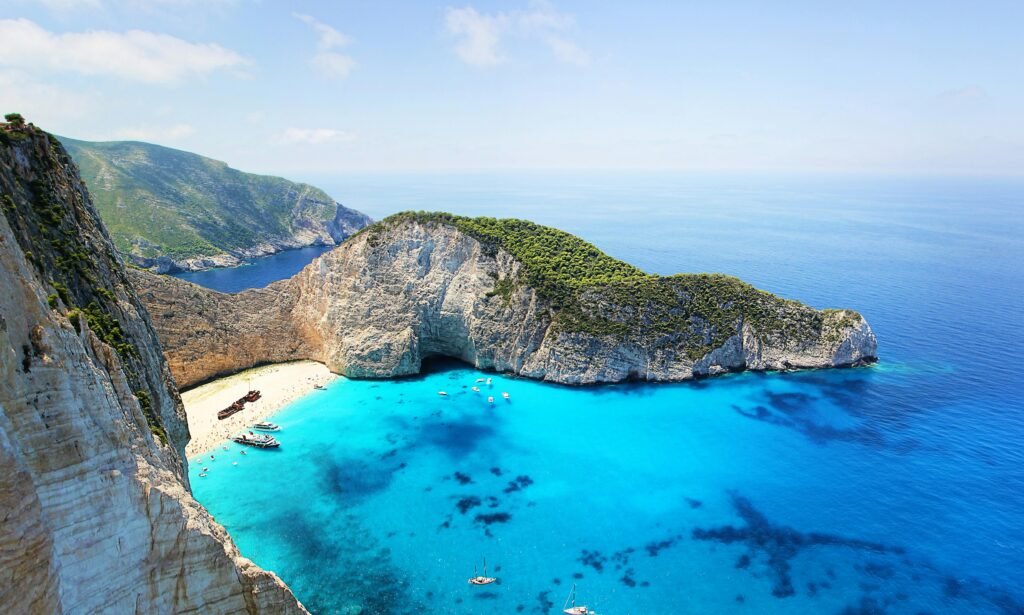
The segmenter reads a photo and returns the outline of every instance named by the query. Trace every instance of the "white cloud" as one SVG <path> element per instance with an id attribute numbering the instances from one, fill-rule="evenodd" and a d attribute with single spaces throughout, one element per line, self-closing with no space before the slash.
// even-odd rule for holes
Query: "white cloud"
<path id="1" fill-rule="evenodd" d="M 456 46 L 456 52 L 462 61 L 475 66 L 488 66 L 500 63 L 503 59 L 498 50 L 502 30 L 507 26 L 508 16 L 500 14 L 494 16 L 482 15 L 470 6 L 459 9 L 449 8 L 446 13 L 446 26 L 449 33 L 462 39 Z"/>
<path id="2" fill-rule="evenodd" d="M 187 77 L 205 75 L 216 71 L 241 69 L 247 62 L 240 55 L 218 45 L 193 43 L 168 35 L 139 30 L 131 30 L 121 33 L 109 31 L 94 31 L 58 34 L 47 31 L 28 19 L 0 19 L 0 65 L 12 66 L 34 71 L 73 72 L 90 76 L 111 76 L 129 80 L 160 84 L 176 83 Z"/>
<path id="3" fill-rule="evenodd" d="M 189 124 L 183 123 L 179 123 L 170 126 L 160 127 L 135 128 L 121 129 L 115 132 L 115 138 L 119 140 L 160 141 L 172 141 L 179 140 L 191 135 L 195 132 L 195 128 Z"/>
<path id="4" fill-rule="evenodd" d="M 36 0 L 37 3 L 42 5 L 52 11 L 61 12 L 79 9 L 80 8 L 98 8 L 102 6 L 101 0 Z"/>
<path id="5" fill-rule="evenodd" d="M 344 78 L 348 76 L 352 69 L 356 66 L 356 62 L 350 57 L 341 53 L 331 52 L 319 52 L 311 59 L 311 63 L 323 76 L 331 78 Z"/>
<path id="6" fill-rule="evenodd" d="M 545 42 L 552 51 L 557 59 L 564 63 L 579 66 L 587 66 L 590 62 L 590 58 L 587 52 L 571 41 L 554 35 L 550 35 L 545 38 Z"/>
<path id="7" fill-rule="evenodd" d="M 460 59 L 470 65 L 482 67 L 498 65 L 507 59 L 501 50 L 502 39 L 509 35 L 517 35 L 524 39 L 541 41 L 552 53 L 559 62 L 580 66 L 588 66 L 590 59 L 588 53 L 563 34 L 574 26 L 575 21 L 572 15 L 558 12 L 548 1 L 534 0 L 527 10 L 484 14 L 469 6 L 461 8 L 448 8 L 445 15 L 445 25 L 447 32 L 458 40 L 455 50 Z"/>
<path id="8" fill-rule="evenodd" d="M 942 101 L 953 102 L 966 102 L 986 100 L 988 95 L 985 89 L 978 85 L 971 85 L 962 87 L 945 90 L 938 95 L 938 99 Z"/>
<path id="9" fill-rule="evenodd" d="M 27 120 L 51 130 L 66 124 L 77 124 L 99 110 L 102 106 L 95 95 L 86 91 L 73 91 L 55 85 L 37 81 L 27 72 L 15 69 L 0 69 L 0 113 L 21 112 Z"/>
<path id="10" fill-rule="evenodd" d="M 230 6 L 237 4 L 239 0 L 21 0 L 25 3 L 32 3 L 39 4 L 54 12 L 68 12 L 81 9 L 100 9 L 112 5 L 118 5 L 134 9 L 147 10 L 158 8 L 172 8 L 189 7 L 208 8 L 213 9 Z"/>
<path id="11" fill-rule="evenodd" d="M 293 143 L 317 145 L 329 143 L 346 142 L 354 140 L 354 136 L 350 132 L 329 128 L 293 128 L 286 128 L 279 136 L 279 141 L 286 143 Z"/>
<path id="12" fill-rule="evenodd" d="M 328 50 L 344 46 L 350 43 L 350 39 L 332 27 L 317 20 L 310 15 L 299 13 L 293 13 L 293 16 L 310 26 L 318 36 L 318 47 L 323 50 Z"/>
<path id="13" fill-rule="evenodd" d="M 336 50 L 346 46 L 351 42 L 349 38 L 334 28 L 317 20 L 310 15 L 299 13 L 293 13 L 294 17 L 307 24 L 317 34 L 317 53 L 311 58 L 310 63 L 324 76 L 328 78 L 346 78 L 357 64 L 353 58 Z"/>

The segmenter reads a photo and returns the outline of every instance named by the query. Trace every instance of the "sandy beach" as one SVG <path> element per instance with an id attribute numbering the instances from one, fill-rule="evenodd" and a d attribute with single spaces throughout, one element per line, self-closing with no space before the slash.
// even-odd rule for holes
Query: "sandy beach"
<path id="1" fill-rule="evenodd" d="M 181 394 L 187 416 L 191 439 L 186 448 L 188 458 L 210 451 L 233 435 L 245 431 L 254 423 L 274 413 L 293 401 L 313 391 L 316 385 L 325 385 L 338 378 L 322 364 L 311 361 L 298 361 L 254 368 L 204 384 Z M 248 392 L 250 388 L 261 391 L 262 397 L 257 402 L 245 404 L 244 410 L 224 420 L 217 420 L 217 413 Z"/>

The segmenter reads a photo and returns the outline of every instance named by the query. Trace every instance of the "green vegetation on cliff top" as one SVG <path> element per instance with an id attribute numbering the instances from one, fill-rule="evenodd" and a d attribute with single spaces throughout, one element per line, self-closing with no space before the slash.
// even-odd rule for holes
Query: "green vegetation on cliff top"
<path id="1" fill-rule="evenodd" d="M 120 356 L 126 377 L 140 399 L 140 405 L 152 432 L 166 445 L 166 435 L 158 410 L 152 407 L 143 365 L 135 340 L 124 327 L 125 311 L 118 296 L 125 297 L 129 284 L 125 273 L 106 243 L 98 220 L 79 190 L 72 174 L 66 172 L 72 161 L 59 141 L 53 136 L 9 114 L 0 125 L 0 147 L 20 150 L 30 163 L 26 171 L 9 162 L 12 158 L 9 151 L 0 151 L 0 187 L 6 191 L 0 198 L 0 215 L 4 216 L 29 262 L 44 283 L 48 283 L 55 292 L 47 296 L 49 308 L 63 314 L 79 334 L 84 325 Z M 26 350 L 23 370 L 31 370 L 31 358 Z M 37 356 L 45 353 L 41 348 L 34 351 Z"/>
<path id="2" fill-rule="evenodd" d="M 492 256 L 501 248 L 522 265 L 518 280 L 498 279 L 491 294 L 509 298 L 516 284 L 524 283 L 553 305 L 552 323 L 562 331 L 616 336 L 639 335 L 646 337 L 687 334 L 690 359 L 699 358 L 737 332 L 737 323 L 747 322 L 761 335 L 780 335 L 795 341 L 818 339 L 826 323 L 831 328 L 848 327 L 859 321 L 859 315 L 849 311 L 820 311 L 757 289 L 735 277 L 719 274 L 680 274 L 669 276 L 652 275 L 607 255 L 588 242 L 560 230 L 517 219 L 473 218 L 435 212 L 402 212 L 363 230 L 372 244 L 384 231 L 404 222 L 448 225 L 478 240 Z"/>
<path id="3" fill-rule="evenodd" d="M 176 259 L 231 253 L 250 248 L 269 240 L 288 238 L 296 228 L 312 224 L 326 226 L 333 221 L 338 207 L 334 200 L 317 188 L 276 177 L 249 174 L 231 168 L 225 163 L 191 153 L 142 142 L 88 142 L 61 137 L 61 141 L 76 163 L 95 204 L 119 251 L 142 258 L 166 256 Z M 366 217 L 352 210 L 353 219 Z"/>

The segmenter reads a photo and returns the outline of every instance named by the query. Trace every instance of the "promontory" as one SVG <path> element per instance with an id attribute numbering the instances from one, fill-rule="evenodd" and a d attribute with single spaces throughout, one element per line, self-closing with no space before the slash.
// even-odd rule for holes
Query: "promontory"
<path id="1" fill-rule="evenodd" d="M 651 275 L 611 257 L 571 234 L 522 220 L 462 217 L 443 213 L 406 212 L 370 226 L 311 263 L 293 278 L 234 295 L 217 293 L 174 278 L 134 270 L 130 275 L 152 317 L 178 385 L 188 386 L 257 364 L 311 358 L 348 377 L 385 378 L 419 373 L 424 360 L 437 356 L 456 358 L 476 367 L 564 384 L 612 383 L 632 380 L 671 382 L 741 370 L 781 370 L 854 366 L 875 361 L 878 344 L 869 325 L 859 313 L 844 309 L 819 310 L 757 289 L 733 277 L 716 274 Z"/>

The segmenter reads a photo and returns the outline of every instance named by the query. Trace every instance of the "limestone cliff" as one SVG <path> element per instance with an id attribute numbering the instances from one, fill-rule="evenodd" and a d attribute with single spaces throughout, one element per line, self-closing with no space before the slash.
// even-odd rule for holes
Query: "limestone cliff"
<path id="1" fill-rule="evenodd" d="M 182 452 L 189 436 L 181 402 L 148 317 L 69 157 L 57 140 L 34 127 L 0 123 L 0 359 L 0 577 L 0 613 L 306 613 L 282 581 L 241 556 L 227 534 L 191 496 Z"/>
<path id="2" fill-rule="evenodd" d="M 867 322 L 856 311 L 815 309 L 760 291 L 731 277 L 716 275 L 649 276 L 568 234 L 522 221 L 461 218 L 444 214 L 401 214 L 374 225 L 312 263 L 294 277 L 261 290 L 224 295 L 175 279 L 139 272 L 131 273 L 153 318 L 174 375 L 183 387 L 263 362 L 306 358 L 324 362 L 331 370 L 353 377 L 389 377 L 418 373 L 425 357 L 450 356 L 479 367 L 567 384 L 631 381 L 677 381 L 742 369 L 769 370 L 850 366 L 873 361 L 877 342 Z"/>

